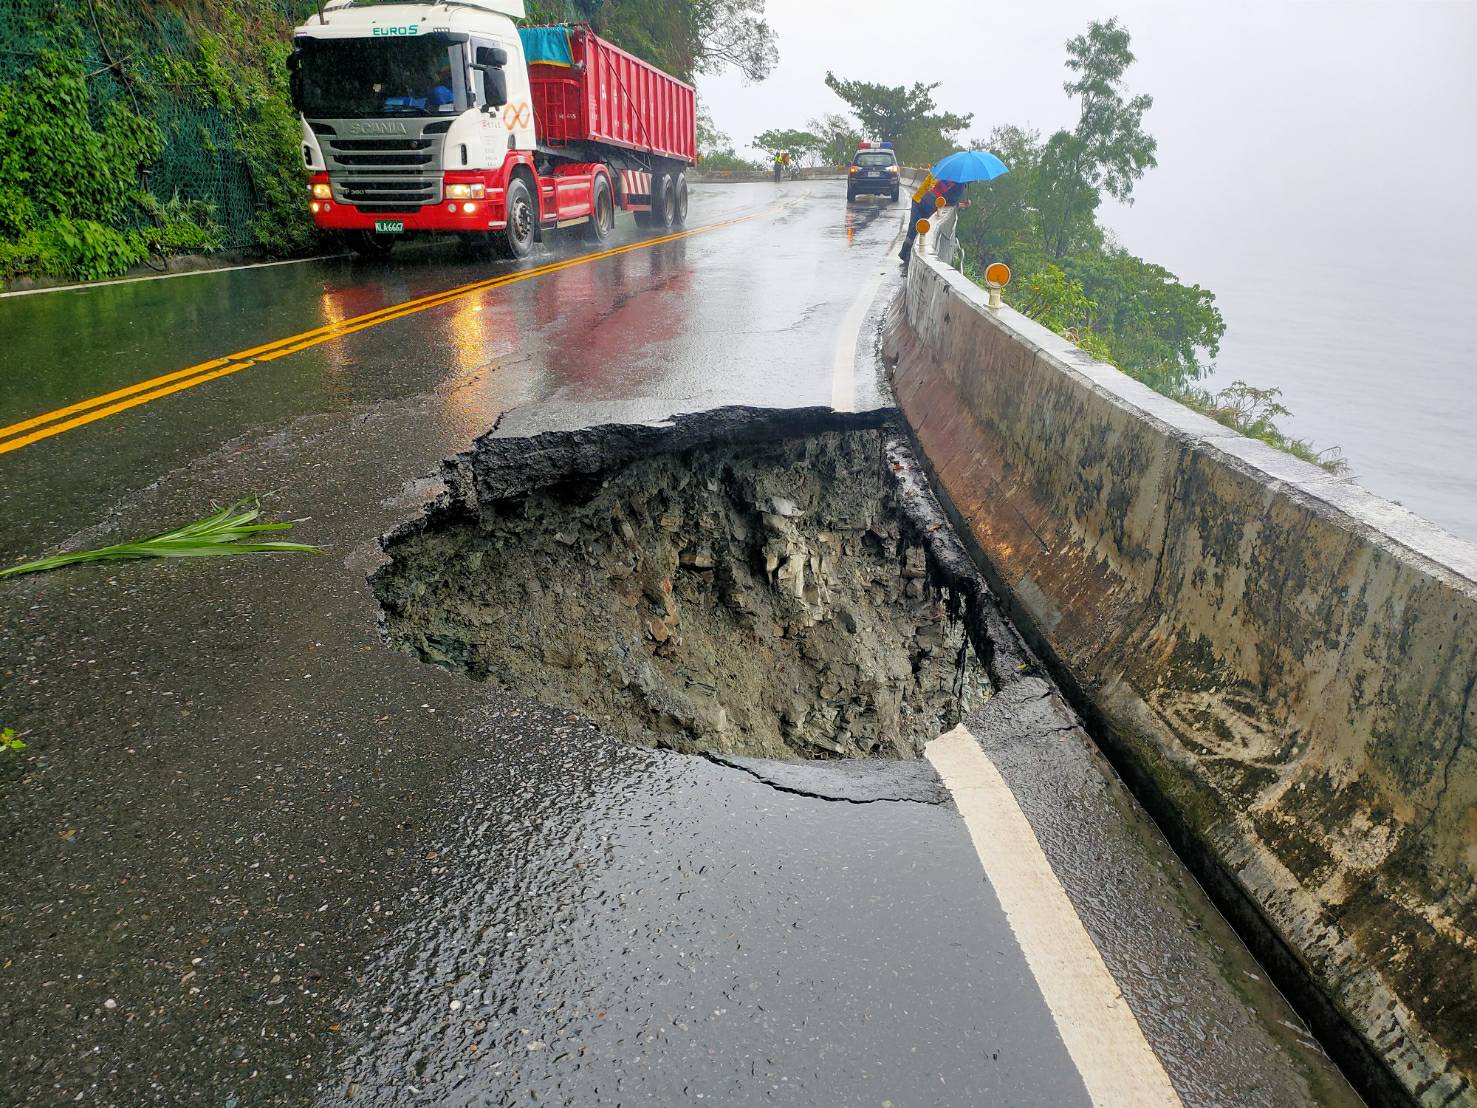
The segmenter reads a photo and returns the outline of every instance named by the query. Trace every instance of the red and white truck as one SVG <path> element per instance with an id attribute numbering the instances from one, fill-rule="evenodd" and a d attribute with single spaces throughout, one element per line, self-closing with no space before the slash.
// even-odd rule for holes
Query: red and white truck
<path id="1" fill-rule="evenodd" d="M 434 3 L 384 3 L 373 0 L 330 0 L 295 33 L 289 67 L 293 99 L 303 121 L 302 155 L 309 175 L 310 208 L 317 226 L 343 233 L 351 246 L 364 253 L 385 254 L 400 236 L 426 232 L 458 234 L 521 258 L 552 228 L 579 225 L 591 241 L 608 237 L 618 210 L 632 211 L 641 226 L 663 229 L 683 226 L 688 214 L 687 172 L 697 157 L 695 89 L 596 36 L 586 24 L 518 28 L 514 21 L 524 17 L 524 0 L 438 0 Z"/>

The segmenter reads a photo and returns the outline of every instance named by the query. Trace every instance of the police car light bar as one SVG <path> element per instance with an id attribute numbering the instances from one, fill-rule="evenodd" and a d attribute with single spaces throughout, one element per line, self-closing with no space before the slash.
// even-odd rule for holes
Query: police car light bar
<path id="1" fill-rule="evenodd" d="M 894 144 L 890 142 L 860 141 L 857 148 L 861 150 L 873 149 L 894 150 Z"/>

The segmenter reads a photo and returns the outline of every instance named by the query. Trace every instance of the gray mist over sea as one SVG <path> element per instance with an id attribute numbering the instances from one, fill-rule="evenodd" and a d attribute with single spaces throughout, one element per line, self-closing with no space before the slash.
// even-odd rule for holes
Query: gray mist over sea
<path id="1" fill-rule="evenodd" d="M 1360 483 L 1468 539 L 1477 540 L 1477 59 L 1477 4 L 1404 4 L 1282 4 L 1215 19 L 1196 6 L 1136 21 L 1134 49 L 1154 66 L 1156 99 L 1151 129 L 1160 141 L 1160 167 L 1142 181 L 1134 207 L 1105 214 L 1127 247 L 1216 292 L 1228 326 L 1211 387 L 1237 380 L 1281 388 L 1292 414 L 1283 427 L 1320 447 L 1339 445 Z M 1175 48 L 1194 27 L 1211 37 L 1203 50 Z M 1189 99 L 1169 90 L 1197 86 L 1203 94 Z"/>

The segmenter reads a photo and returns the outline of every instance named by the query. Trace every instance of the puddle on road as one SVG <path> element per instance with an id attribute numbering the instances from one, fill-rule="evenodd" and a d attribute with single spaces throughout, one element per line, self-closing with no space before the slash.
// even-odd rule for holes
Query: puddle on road
<path id="1" fill-rule="evenodd" d="M 488 439 L 461 461 L 461 490 L 385 540 L 389 561 L 373 579 L 390 644 L 428 661 L 554 705 L 576 707 L 617 738 L 679 750 L 778 758 L 912 758 L 989 693 L 990 682 L 967 632 L 976 593 L 943 574 L 932 551 L 942 521 L 919 516 L 898 477 L 902 442 L 879 421 L 828 416 L 818 431 L 795 419 L 743 411 L 706 429 L 690 416 L 680 428 L 599 428 L 530 440 Z"/>

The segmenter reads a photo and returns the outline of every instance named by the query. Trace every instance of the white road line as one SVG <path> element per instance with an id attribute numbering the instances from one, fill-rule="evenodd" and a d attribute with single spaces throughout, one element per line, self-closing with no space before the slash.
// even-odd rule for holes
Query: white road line
<path id="1" fill-rule="evenodd" d="M 1182 1102 L 1052 870 L 1031 827 L 1001 775 L 972 734 L 962 724 L 927 745 L 925 754 L 951 793 L 967 827 L 981 862 L 1092 1102 L 1099 1108 L 1182 1108 Z"/>
<path id="2" fill-rule="evenodd" d="M 834 411 L 855 411 L 856 392 L 855 385 L 856 350 L 867 310 L 875 297 L 886 272 L 880 269 L 864 285 L 850 306 L 841 324 L 833 361 L 831 406 Z"/>
<path id="3" fill-rule="evenodd" d="M 349 256 L 345 254 L 315 255 L 309 257 L 184 271 L 99 281 L 78 283 L 4 292 L 0 294 L 0 299 L 81 290 L 183 277 L 208 275 L 252 269 L 301 264 Z"/>
<path id="4" fill-rule="evenodd" d="M 855 382 L 856 348 L 865 316 L 888 270 L 883 265 L 862 288 L 850 306 L 841 324 L 833 359 L 832 392 L 831 408 L 836 411 L 855 411 Z M 886 258 L 890 260 L 897 248 L 905 228 L 904 222 L 887 247 Z"/>

